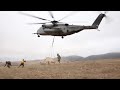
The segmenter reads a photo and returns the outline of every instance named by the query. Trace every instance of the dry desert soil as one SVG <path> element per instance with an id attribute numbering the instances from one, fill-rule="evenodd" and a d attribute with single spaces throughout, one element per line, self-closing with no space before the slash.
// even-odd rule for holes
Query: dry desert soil
<path id="1" fill-rule="evenodd" d="M 22 67 L 18 68 L 19 62 L 12 62 L 12 65 L 14 65 L 10 68 L 4 67 L 4 62 L 1 62 L 0 65 L 0 79 L 120 79 L 120 59 L 110 59 L 108 60 L 91 60 L 70 62 L 63 62 L 60 64 L 56 63 L 56 64 L 53 63 L 49 65 L 47 64 L 40 64 L 40 62 L 38 61 L 28 61 L 25 63 L 25 67 L 23 69 Z"/>

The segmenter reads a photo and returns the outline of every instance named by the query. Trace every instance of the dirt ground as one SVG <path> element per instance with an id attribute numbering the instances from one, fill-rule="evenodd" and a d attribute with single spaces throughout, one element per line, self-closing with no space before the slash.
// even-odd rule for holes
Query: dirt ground
<path id="1" fill-rule="evenodd" d="M 14 65 L 10 68 L 4 67 L 2 63 L 0 66 L 0 79 L 120 79 L 120 59 L 114 59 L 109 60 L 91 60 L 83 61 L 67 62 L 59 64 L 53 64 L 53 63 L 49 65 L 47 64 L 40 64 L 38 60 L 37 62 L 31 61 L 29 63 L 29 61 L 25 63 L 25 67 L 23 69 L 22 67 L 18 68 L 19 63 L 14 63 Z"/>

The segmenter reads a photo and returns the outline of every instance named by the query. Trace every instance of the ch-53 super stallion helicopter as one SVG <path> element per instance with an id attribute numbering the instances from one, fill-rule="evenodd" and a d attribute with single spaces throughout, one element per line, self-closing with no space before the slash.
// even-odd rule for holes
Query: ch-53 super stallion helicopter
<path id="1" fill-rule="evenodd" d="M 64 38 L 64 36 L 71 35 L 87 29 L 97 29 L 98 31 L 98 28 L 103 18 L 106 17 L 106 13 L 108 12 L 100 13 L 96 19 L 93 23 L 93 24 L 89 26 L 81 25 L 70 25 L 67 23 L 59 22 L 65 18 L 65 17 L 59 20 L 55 20 L 52 12 L 50 10 L 49 13 L 51 17 L 53 20 L 53 21 L 46 19 L 42 18 L 32 15 L 21 12 L 21 14 L 22 14 L 32 17 L 46 21 L 50 21 L 49 22 L 41 23 L 30 23 L 33 24 L 42 24 L 42 28 L 41 26 L 37 31 L 38 32 L 33 34 L 37 34 L 39 38 L 41 36 L 39 35 L 43 35 L 58 36 L 62 36 L 60 37 Z M 48 24 L 49 23 L 51 24 Z"/>

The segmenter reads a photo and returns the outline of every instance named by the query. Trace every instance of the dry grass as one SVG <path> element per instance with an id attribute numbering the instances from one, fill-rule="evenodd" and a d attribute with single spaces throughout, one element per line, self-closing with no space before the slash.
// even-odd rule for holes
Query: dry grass
<path id="1" fill-rule="evenodd" d="M 0 66 L 0 79 L 120 79 L 120 60 L 118 59 L 116 60 L 104 60 L 90 61 L 86 60 L 88 61 L 71 62 L 67 63 L 55 64 L 48 65 L 46 64 L 43 65 L 38 62 L 26 62 L 25 67 L 23 68 L 17 68 L 17 66 L 15 65 L 10 68 L 10 69 L 6 67 Z"/>

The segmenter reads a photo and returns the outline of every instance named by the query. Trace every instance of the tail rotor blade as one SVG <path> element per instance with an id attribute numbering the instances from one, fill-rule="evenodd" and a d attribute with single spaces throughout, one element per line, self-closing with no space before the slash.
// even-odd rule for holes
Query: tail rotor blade
<path id="1" fill-rule="evenodd" d="M 107 14 L 108 12 L 109 11 L 105 11 L 104 14 Z"/>
<path id="2" fill-rule="evenodd" d="M 106 23 L 109 23 L 113 21 L 113 19 L 109 16 L 107 16 L 106 19 Z"/>
<path id="3" fill-rule="evenodd" d="M 105 23 L 109 23 L 114 20 L 109 16 L 107 15 L 108 11 L 96 11 L 100 14 L 105 14 Z"/>
<path id="4" fill-rule="evenodd" d="M 98 14 L 105 14 L 105 15 L 109 12 L 107 11 L 97 11 Z"/>

